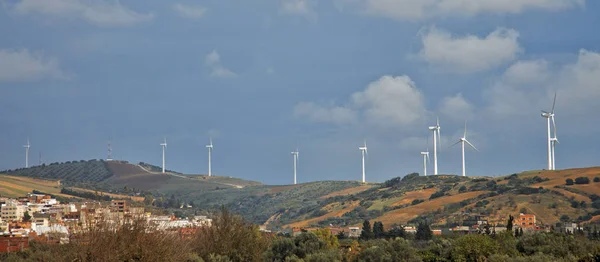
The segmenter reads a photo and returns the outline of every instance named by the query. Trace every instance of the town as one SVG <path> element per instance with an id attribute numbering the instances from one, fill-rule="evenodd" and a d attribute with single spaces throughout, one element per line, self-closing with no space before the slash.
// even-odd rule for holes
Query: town
<path id="1" fill-rule="evenodd" d="M 194 229 L 212 226 L 212 219 L 205 216 L 196 216 L 189 218 L 179 218 L 174 215 L 155 215 L 145 211 L 144 207 L 130 206 L 127 200 L 117 200 L 105 201 L 62 203 L 50 195 L 31 193 L 26 196 L 15 199 L 0 197 L 0 253 L 23 251 L 28 248 L 30 240 L 48 244 L 65 244 L 77 238 L 77 233 L 83 233 L 101 223 L 113 225 L 119 227 L 135 221 L 144 221 L 149 229 L 174 233 L 182 238 L 194 233 Z M 505 223 L 501 221 L 493 223 L 487 220 L 485 216 L 464 214 L 463 226 L 458 226 L 451 228 L 430 228 L 432 235 L 469 234 L 494 234 L 508 230 L 506 222 L 513 221 L 510 230 L 515 230 L 516 234 L 524 234 L 539 232 L 553 232 L 572 234 L 580 232 L 589 235 L 598 235 L 597 231 L 585 231 L 575 223 L 557 223 L 557 225 L 541 225 L 537 223 L 535 215 L 521 213 L 516 216 L 508 215 Z M 262 225 L 259 231 L 266 235 L 286 235 L 294 237 L 306 232 L 313 232 L 319 230 L 328 230 L 330 235 L 335 236 L 339 239 L 352 238 L 356 239 L 363 238 L 366 232 L 373 232 L 375 237 L 382 237 L 384 227 L 380 223 L 379 233 L 375 233 L 378 222 L 375 222 L 371 230 L 369 221 L 365 221 L 362 227 L 352 226 L 344 228 L 331 226 L 323 228 L 312 227 L 304 228 L 295 227 L 273 232 Z M 400 229 L 407 234 L 417 234 L 417 225 L 396 225 L 389 230 L 390 234 Z M 401 237 L 392 235 L 387 235 L 393 237 Z"/>

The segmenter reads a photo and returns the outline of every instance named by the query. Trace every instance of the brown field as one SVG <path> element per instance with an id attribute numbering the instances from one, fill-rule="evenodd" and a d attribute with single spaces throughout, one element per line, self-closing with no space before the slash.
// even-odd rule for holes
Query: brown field
<path id="1" fill-rule="evenodd" d="M 35 190 L 50 194 L 67 198 L 80 198 L 73 196 L 60 193 L 60 187 L 57 181 L 38 179 L 26 177 L 12 176 L 0 175 L 0 195 L 7 197 L 20 197 L 25 196 Z"/>
<path id="2" fill-rule="evenodd" d="M 373 187 L 375 185 L 364 185 L 356 187 L 350 188 L 349 188 L 339 191 L 333 192 L 327 195 L 320 197 L 322 199 L 330 198 L 332 197 L 339 196 L 343 196 L 356 194 L 364 191 L 369 189 Z"/>
<path id="3" fill-rule="evenodd" d="M 110 161 L 106 163 L 113 172 L 113 176 L 108 179 L 117 184 L 135 185 L 135 188 L 146 190 L 150 190 L 158 188 L 162 185 L 166 184 L 169 180 L 170 176 L 164 174 L 154 173 L 150 173 L 136 165 L 128 164 L 121 163 L 116 161 Z"/>
<path id="4" fill-rule="evenodd" d="M 580 202 L 582 201 L 589 202 L 587 203 L 591 202 L 591 199 L 589 197 L 579 194 L 568 191 L 564 189 L 558 188 L 552 188 L 551 190 L 559 192 L 566 196 L 567 198 L 571 198 L 572 197 L 576 200 Z"/>
<path id="5" fill-rule="evenodd" d="M 312 224 L 313 223 L 321 221 L 331 217 L 340 217 L 344 214 L 351 211 L 358 206 L 359 202 L 360 201 L 354 201 L 348 205 L 344 208 L 340 210 L 333 212 L 331 212 L 322 216 L 306 220 L 300 221 L 283 226 L 284 228 L 287 227 L 306 227 Z"/>
<path id="6" fill-rule="evenodd" d="M 115 194 L 99 191 L 92 190 L 80 188 L 72 187 L 71 187 L 67 189 L 69 189 L 74 191 L 85 192 L 96 193 L 96 192 L 101 195 L 106 195 L 112 197 L 110 198 L 123 199 L 130 199 L 137 202 L 143 202 L 145 198 L 143 197 L 135 196 L 131 196 L 119 194 Z"/>
<path id="7" fill-rule="evenodd" d="M 430 189 L 421 190 L 408 192 L 402 196 L 400 200 L 392 204 L 391 206 L 396 206 L 408 204 L 412 203 L 413 200 L 419 199 L 428 200 L 431 195 L 437 191 L 438 190 L 434 188 L 430 188 Z"/>
<path id="8" fill-rule="evenodd" d="M 590 184 L 577 185 L 569 186 L 570 187 L 581 190 L 589 194 L 593 194 L 600 195 L 600 183 L 595 183 L 591 180 L 594 178 L 590 178 Z M 586 199 L 586 202 L 589 202 L 589 197 L 587 201 Z"/>
<path id="9" fill-rule="evenodd" d="M 382 222 L 386 228 L 390 226 L 395 223 L 406 223 L 410 220 L 415 218 L 419 215 L 439 209 L 448 204 L 455 203 L 468 199 L 476 197 L 480 195 L 489 192 L 487 191 L 475 191 L 456 195 L 437 198 L 430 201 L 427 201 L 417 205 L 399 209 L 391 211 L 373 220 Z"/>

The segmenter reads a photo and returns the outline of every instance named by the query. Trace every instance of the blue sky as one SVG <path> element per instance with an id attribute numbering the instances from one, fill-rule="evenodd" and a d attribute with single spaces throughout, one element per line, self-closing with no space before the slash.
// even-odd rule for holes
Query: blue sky
<path id="1" fill-rule="evenodd" d="M 319 0 L 194 1 L 30 0 L 1 0 L 0 5 L 0 100 L 0 170 L 24 167 L 24 148 L 28 136 L 31 141 L 31 163 L 37 163 L 40 151 L 44 163 L 106 157 L 106 142 L 113 141 L 113 158 L 160 164 L 162 138 L 167 136 L 167 168 L 186 173 L 206 173 L 207 167 L 205 143 L 214 136 L 213 173 L 284 185 L 292 181 L 292 149 L 300 147 L 299 182 L 322 180 L 360 180 L 360 145 L 365 138 L 368 144 L 367 181 L 382 181 L 412 172 L 423 172 L 420 152 L 432 147 L 427 127 L 440 117 L 442 142 L 438 165 L 441 173 L 460 174 L 460 147 L 448 147 L 462 136 L 464 121 L 468 120 L 468 138 L 481 152 L 467 151 L 467 175 L 500 175 L 546 167 L 545 121 L 539 111 L 551 109 L 553 92 L 558 92 L 556 115 L 559 143 L 556 154 L 557 169 L 598 165 L 600 124 L 595 114 L 600 106 L 600 35 L 595 27 L 600 23 L 600 2 L 580 0 Z"/>

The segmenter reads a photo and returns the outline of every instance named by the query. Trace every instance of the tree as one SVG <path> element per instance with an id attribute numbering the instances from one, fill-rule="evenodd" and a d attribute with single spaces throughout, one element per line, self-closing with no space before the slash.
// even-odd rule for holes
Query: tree
<path id="1" fill-rule="evenodd" d="M 28 211 L 25 211 L 23 218 L 23 222 L 29 222 L 31 219 L 32 218 Z"/>
<path id="2" fill-rule="evenodd" d="M 566 185 L 573 185 L 574 183 L 573 179 L 569 178 L 567 179 L 566 180 Z"/>
<path id="3" fill-rule="evenodd" d="M 466 185 L 465 187 L 464 185 L 460 187 L 458 191 L 460 193 L 466 192 L 467 190 Z"/>
<path id="4" fill-rule="evenodd" d="M 487 257 L 497 252 L 498 248 L 498 244 L 493 239 L 488 236 L 484 235 L 473 234 L 469 234 L 461 237 L 454 243 L 452 250 L 452 261 L 485 261 Z"/>
<path id="5" fill-rule="evenodd" d="M 371 226 L 369 221 L 364 219 L 363 226 L 360 237 L 358 237 L 362 240 L 368 240 L 372 238 L 373 236 L 373 234 L 371 230 Z"/>
<path id="6" fill-rule="evenodd" d="M 594 177 L 593 182 L 600 182 L 600 177 Z"/>
<path id="7" fill-rule="evenodd" d="M 523 236 L 524 232 L 523 233 L 523 228 L 520 228 L 519 231 L 519 236 Z"/>
<path id="8" fill-rule="evenodd" d="M 570 217 L 567 215 L 565 214 L 561 216 L 560 219 L 561 222 L 568 222 L 570 221 Z"/>
<path id="9" fill-rule="evenodd" d="M 387 235 L 392 239 L 398 238 L 406 238 L 406 231 L 403 227 L 399 226 L 388 231 Z"/>
<path id="10" fill-rule="evenodd" d="M 422 222 L 418 225 L 415 237 L 418 240 L 431 240 L 433 237 L 433 233 L 430 228 L 429 224 L 426 223 L 426 222 Z"/>
<path id="11" fill-rule="evenodd" d="M 322 228 L 312 232 L 320 239 L 326 243 L 328 248 L 338 248 L 339 246 L 338 238 L 336 236 L 332 235 L 330 230 L 326 228 Z"/>
<path id="12" fill-rule="evenodd" d="M 513 227 L 514 219 L 515 218 L 511 215 L 510 214 L 508 219 L 507 226 L 507 231 L 512 231 Z"/>
<path id="13" fill-rule="evenodd" d="M 575 184 L 588 184 L 590 183 L 590 179 L 587 177 L 577 177 L 575 180 Z"/>
<path id="14" fill-rule="evenodd" d="M 373 234 L 375 238 L 384 238 L 385 236 L 385 232 L 384 227 L 382 222 L 377 221 L 377 222 L 374 223 L 373 228 Z"/>

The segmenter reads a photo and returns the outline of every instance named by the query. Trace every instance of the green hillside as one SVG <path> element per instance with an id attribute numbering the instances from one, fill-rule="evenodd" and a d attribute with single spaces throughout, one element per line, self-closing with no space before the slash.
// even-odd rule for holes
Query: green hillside
<path id="1" fill-rule="evenodd" d="M 52 163 L 48 165 L 44 164 L 28 168 L 22 168 L 11 170 L 0 171 L 0 174 L 7 174 L 13 176 L 22 176 L 38 178 L 65 180 L 75 182 L 100 182 L 107 179 L 113 175 L 112 171 L 107 166 L 106 161 L 92 160 L 87 161 L 82 160 L 80 161 L 69 161 L 62 163 Z"/>

